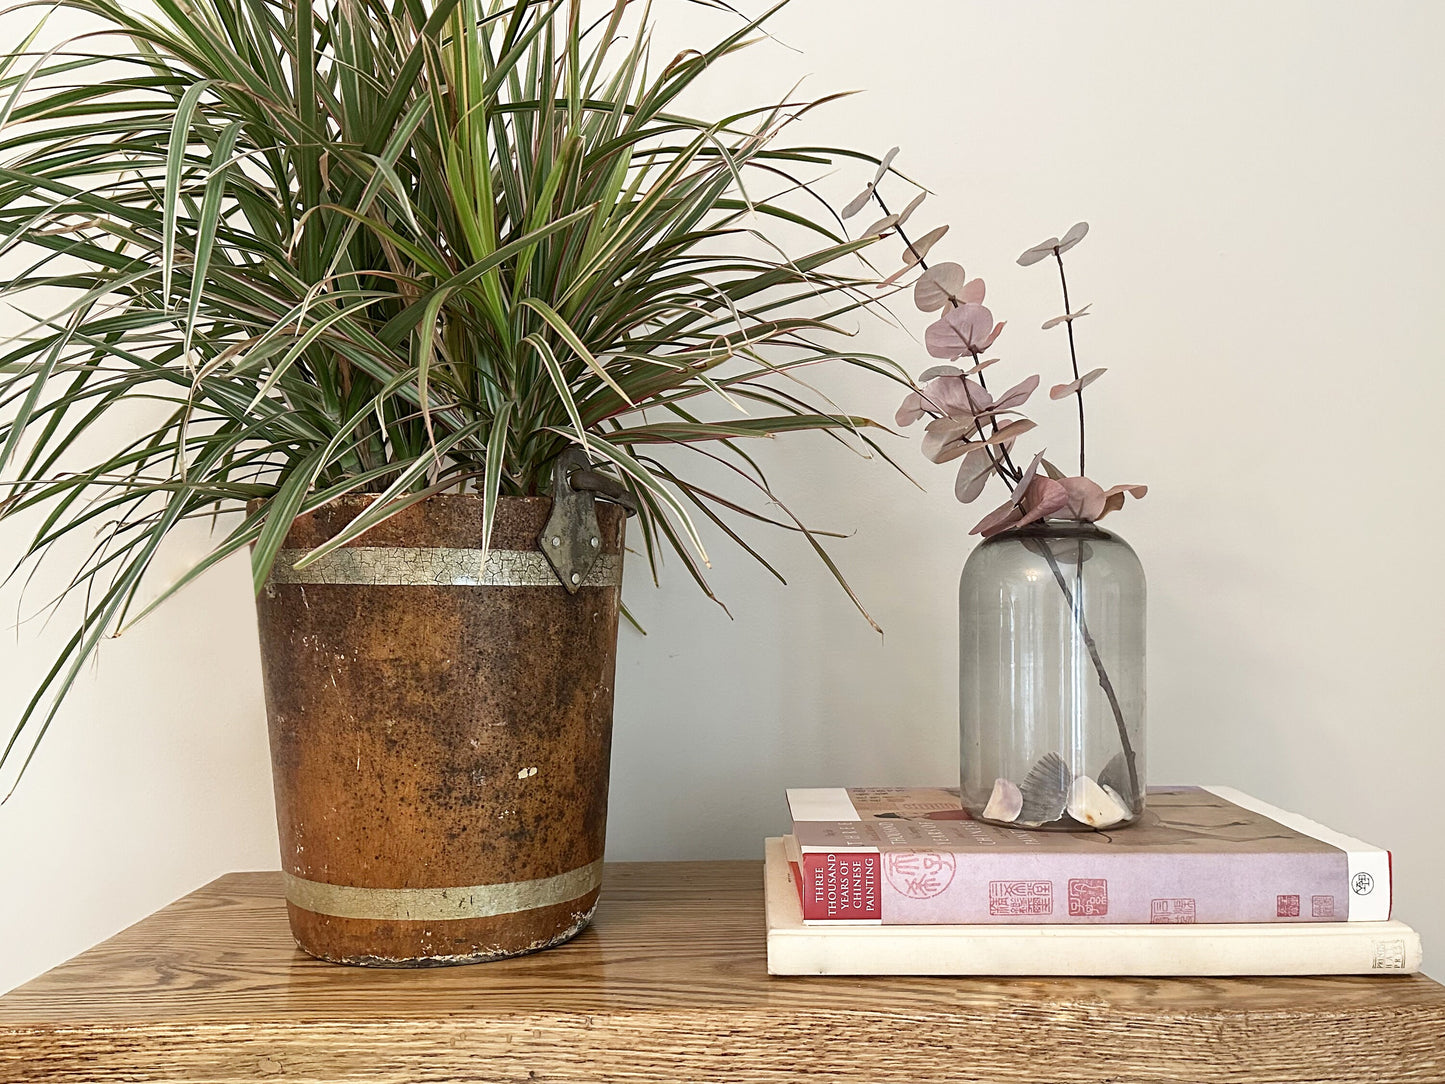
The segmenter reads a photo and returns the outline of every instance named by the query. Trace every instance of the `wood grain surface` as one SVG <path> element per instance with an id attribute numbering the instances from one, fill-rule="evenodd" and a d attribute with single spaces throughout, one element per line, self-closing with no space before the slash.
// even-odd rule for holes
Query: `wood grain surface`
<path id="1" fill-rule="evenodd" d="M 1425 977 L 1249 980 L 1044 980 L 771 978 L 766 975 L 760 862 L 611 864 L 594 926 L 570 944 L 537 955 L 466 967 L 403 971 L 360 969 L 321 963 L 298 952 L 289 936 L 278 873 L 228 874 L 0 1000 L 0 1082 L 41 1082 L 416 1082 L 774 1082 L 816 1079 L 868 1082 L 1214 1082 L 1445 1082 L 1445 989 Z"/>

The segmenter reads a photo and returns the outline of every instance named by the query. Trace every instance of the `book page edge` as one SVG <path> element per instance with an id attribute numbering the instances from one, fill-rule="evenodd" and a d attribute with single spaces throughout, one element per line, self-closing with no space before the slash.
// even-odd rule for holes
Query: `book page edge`
<path id="1" fill-rule="evenodd" d="M 788 788 L 785 793 L 792 820 L 796 822 L 809 821 L 858 821 L 862 818 L 852 803 L 846 788 L 832 787 L 828 788 Z"/>

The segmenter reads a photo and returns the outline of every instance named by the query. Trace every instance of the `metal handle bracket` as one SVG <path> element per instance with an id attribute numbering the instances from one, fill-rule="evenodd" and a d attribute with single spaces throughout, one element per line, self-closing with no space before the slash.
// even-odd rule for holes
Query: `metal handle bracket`
<path id="1" fill-rule="evenodd" d="M 599 497 L 624 506 L 629 516 L 637 512 L 635 499 L 618 481 L 594 470 L 582 447 L 573 445 L 559 456 L 554 467 L 551 513 L 539 539 L 539 546 L 565 588 L 574 595 L 582 586 L 601 553 L 601 532 L 596 513 L 596 501 Z"/>

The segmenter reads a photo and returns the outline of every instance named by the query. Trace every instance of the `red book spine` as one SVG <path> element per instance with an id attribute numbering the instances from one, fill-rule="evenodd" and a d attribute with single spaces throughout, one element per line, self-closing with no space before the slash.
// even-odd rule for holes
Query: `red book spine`
<path id="1" fill-rule="evenodd" d="M 878 852 L 821 852 L 804 854 L 798 873 L 798 883 L 802 900 L 804 920 L 882 920 L 880 875 L 881 864 Z"/>

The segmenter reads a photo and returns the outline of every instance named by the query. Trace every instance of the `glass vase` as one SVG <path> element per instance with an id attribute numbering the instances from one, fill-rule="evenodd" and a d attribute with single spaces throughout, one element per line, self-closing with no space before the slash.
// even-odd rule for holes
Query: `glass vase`
<path id="1" fill-rule="evenodd" d="M 960 580 L 960 679 L 961 793 L 964 806 L 973 817 L 995 824 L 1034 829 L 1087 830 L 1118 828 L 1135 822 L 1144 809 L 1145 751 L 1145 577 L 1133 549 L 1118 536 L 1091 523 L 1049 521 L 1000 533 L 980 543 L 968 558 Z"/>

